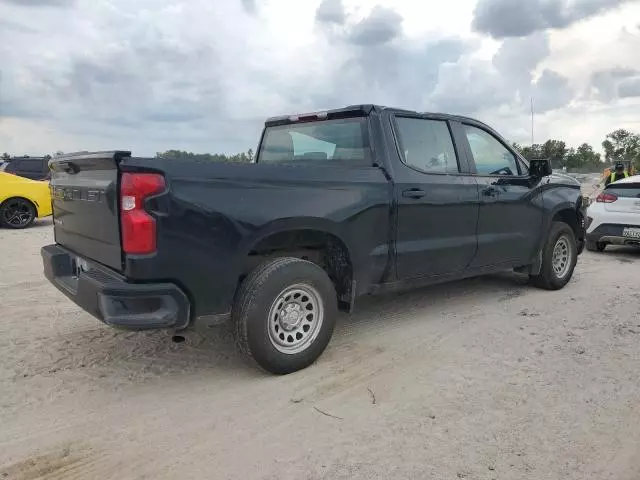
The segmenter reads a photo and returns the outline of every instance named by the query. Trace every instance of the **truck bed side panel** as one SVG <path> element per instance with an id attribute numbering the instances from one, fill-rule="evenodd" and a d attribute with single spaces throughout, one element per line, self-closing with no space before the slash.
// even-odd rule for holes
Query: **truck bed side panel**
<path id="1" fill-rule="evenodd" d="M 158 226 L 158 251 L 152 260 L 127 256 L 124 275 L 135 280 L 164 278 L 182 284 L 195 300 L 196 316 L 229 312 L 242 267 L 250 251 L 260 240 L 273 233 L 290 230 L 315 229 L 334 234 L 348 247 L 357 283 L 366 285 L 379 282 L 388 261 L 389 244 L 388 240 L 391 188 L 382 171 L 374 167 L 327 167 L 244 164 L 220 164 L 204 162 L 131 158 L 121 163 L 122 170 L 153 167 L 162 169 L 167 179 L 168 195 L 158 202 L 156 219 Z"/>

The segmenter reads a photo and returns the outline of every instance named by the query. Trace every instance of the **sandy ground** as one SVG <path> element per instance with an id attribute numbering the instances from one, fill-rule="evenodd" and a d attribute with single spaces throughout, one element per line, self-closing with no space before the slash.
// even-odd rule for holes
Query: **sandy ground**
<path id="1" fill-rule="evenodd" d="M 640 251 L 622 250 L 582 254 L 573 280 L 562 292 L 544 292 L 528 286 L 521 276 L 506 274 L 429 288 L 401 295 L 360 301 L 356 315 L 342 317 L 329 348 L 314 366 L 285 378 L 266 375 L 236 353 L 228 326 L 199 328 L 181 344 L 173 344 L 165 332 L 135 333 L 112 330 L 81 311 L 43 280 L 39 247 L 53 241 L 50 221 L 24 231 L 0 230 L 0 479 L 401 479 L 640 479 Z"/>

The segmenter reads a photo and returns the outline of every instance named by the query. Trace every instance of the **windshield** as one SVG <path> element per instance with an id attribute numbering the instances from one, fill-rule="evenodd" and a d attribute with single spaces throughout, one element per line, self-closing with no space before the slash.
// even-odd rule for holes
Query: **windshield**
<path id="1" fill-rule="evenodd" d="M 262 163 L 280 164 L 301 163 L 335 165 L 371 165 L 366 118 L 350 118 L 267 127 L 263 139 L 257 162 Z"/>

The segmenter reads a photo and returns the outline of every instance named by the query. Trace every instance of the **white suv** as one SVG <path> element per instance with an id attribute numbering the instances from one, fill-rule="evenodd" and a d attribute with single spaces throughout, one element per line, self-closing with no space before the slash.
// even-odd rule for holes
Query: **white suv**
<path id="1" fill-rule="evenodd" d="M 640 247 L 640 175 L 635 175 L 609 184 L 589 207 L 587 211 L 587 235 L 586 248 L 591 251 L 603 252 L 607 245 L 629 245 Z"/>

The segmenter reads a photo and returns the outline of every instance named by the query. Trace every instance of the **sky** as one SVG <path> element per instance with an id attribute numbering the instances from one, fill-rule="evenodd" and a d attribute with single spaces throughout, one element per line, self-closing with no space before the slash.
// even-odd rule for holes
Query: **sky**
<path id="1" fill-rule="evenodd" d="M 556 137 L 575 147 L 586 141 L 598 149 L 606 134 L 620 127 L 640 132 L 640 0 L 95 0 L 0 0 L 0 150 L 16 155 L 91 150 L 131 150 L 136 155 L 150 155 L 170 149 L 215 153 L 233 153 L 255 148 L 266 117 L 336 108 L 352 104 L 373 103 L 416 110 L 469 115 L 489 123 L 511 141 L 531 143 L 531 99 L 534 107 L 534 142 Z"/>

